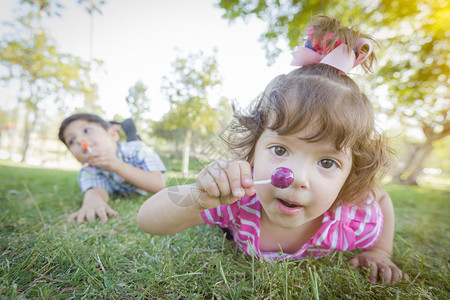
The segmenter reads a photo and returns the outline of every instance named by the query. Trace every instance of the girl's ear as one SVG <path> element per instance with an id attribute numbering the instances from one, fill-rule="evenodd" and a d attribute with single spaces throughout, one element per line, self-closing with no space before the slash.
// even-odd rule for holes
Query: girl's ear
<path id="1" fill-rule="evenodd" d="M 118 142 L 120 137 L 119 134 L 118 130 L 112 126 L 109 128 L 108 129 L 108 134 L 112 137 L 114 142 Z"/>

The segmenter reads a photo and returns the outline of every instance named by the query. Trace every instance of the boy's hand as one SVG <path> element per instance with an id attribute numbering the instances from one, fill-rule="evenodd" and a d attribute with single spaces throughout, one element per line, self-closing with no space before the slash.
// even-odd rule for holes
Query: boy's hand
<path id="1" fill-rule="evenodd" d="M 210 209 L 225 204 L 230 204 L 241 198 L 255 194 L 255 189 L 253 185 L 253 181 L 251 175 L 251 168 L 248 162 L 231 160 L 218 160 L 205 167 L 199 174 L 197 178 L 196 185 L 201 191 L 200 195 L 198 198 L 198 204 L 204 209 Z"/>
<path id="2" fill-rule="evenodd" d="M 67 221 L 70 222 L 74 221 L 76 219 L 78 223 L 85 221 L 92 222 L 97 216 L 101 222 L 106 222 L 108 219 L 108 215 L 113 217 L 118 216 L 118 213 L 111 208 L 106 202 L 101 199 L 93 199 L 88 202 L 84 203 L 82 207 L 76 212 L 68 216 Z"/>
<path id="3" fill-rule="evenodd" d="M 367 251 L 363 252 L 350 260 L 351 267 L 356 268 L 368 268 L 370 271 L 369 279 L 372 283 L 376 283 L 378 279 L 378 281 L 384 283 L 391 283 L 395 282 L 399 280 L 408 280 L 409 276 L 401 271 L 391 260 L 388 254 L 381 250 L 377 249 L 372 249 Z"/>
<path id="4" fill-rule="evenodd" d="M 96 150 L 91 154 L 89 155 L 89 159 L 88 161 L 91 166 L 97 167 L 107 171 L 113 172 L 117 172 L 116 171 L 121 162 L 118 158 L 115 152 L 107 150 L 94 149 Z"/>

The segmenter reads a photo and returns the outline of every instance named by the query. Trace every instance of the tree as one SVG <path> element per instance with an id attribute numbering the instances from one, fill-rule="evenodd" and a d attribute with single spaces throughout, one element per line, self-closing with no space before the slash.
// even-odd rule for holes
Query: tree
<path id="1" fill-rule="evenodd" d="M 126 97 L 126 101 L 128 105 L 131 115 L 138 129 L 144 129 L 143 126 L 144 117 L 142 116 L 150 111 L 150 100 L 147 95 L 148 87 L 141 81 L 137 81 L 133 87 L 129 88 L 128 92 L 128 96 Z"/>
<path id="2" fill-rule="evenodd" d="M 448 38 L 448 21 L 450 17 L 450 10 L 449 6 L 442 8 L 439 1 L 430 1 L 427 5 L 423 3 L 416 9 L 420 10 L 417 15 L 404 16 L 399 20 L 390 20 L 394 23 L 386 40 L 388 46 L 377 81 L 380 85 L 375 94 L 382 95 L 381 91 L 387 87 L 388 105 L 382 105 L 382 99 L 378 98 L 378 106 L 382 112 L 398 120 L 407 128 L 416 128 L 421 134 L 421 142 L 407 141 L 410 150 L 395 170 L 393 174 L 395 182 L 415 185 L 424 167 L 425 160 L 433 150 L 435 142 L 444 138 L 450 134 L 450 92 L 448 88 L 450 69 L 449 55 L 450 51 L 450 42 Z M 400 57 L 399 53 L 404 53 Z"/>
<path id="3" fill-rule="evenodd" d="M 50 100 L 61 105 L 65 104 L 67 99 L 77 95 L 85 96 L 86 101 L 91 100 L 88 104 L 93 110 L 97 109 L 95 102 L 97 98 L 97 86 L 91 83 L 90 76 L 90 63 L 82 61 L 79 57 L 68 54 L 60 53 L 41 25 L 40 11 L 32 11 L 26 15 L 18 18 L 14 25 L 17 30 L 13 36 L 4 36 L 0 42 L 0 64 L 6 67 L 0 78 L 7 83 L 17 82 L 20 87 L 17 100 L 25 109 L 23 146 L 22 151 L 22 161 L 25 161 L 31 134 L 40 117 L 44 115 L 40 112 L 45 109 L 44 105 L 46 101 Z"/>
<path id="4" fill-rule="evenodd" d="M 188 176 L 189 164 L 189 158 L 192 134 L 193 130 L 197 130 L 204 134 L 209 131 L 215 133 L 219 114 L 219 111 L 211 107 L 208 102 L 208 92 L 217 85 L 221 84 L 221 80 L 218 70 L 215 55 L 205 57 L 203 52 L 196 54 L 189 54 L 186 58 L 178 57 L 172 65 L 174 69 L 172 76 L 163 78 L 163 89 L 168 97 L 171 109 L 163 118 L 161 121 L 165 130 L 173 130 L 177 128 L 184 128 L 186 131 L 183 150 L 183 156 L 182 171 L 184 176 Z"/>
<path id="5" fill-rule="evenodd" d="M 310 1 L 302 0 L 280 1 L 238 0 L 221 0 L 219 6 L 225 10 L 223 17 L 231 21 L 239 17 L 246 18 L 253 16 L 265 21 L 268 25 L 267 30 L 260 36 L 270 65 L 286 44 L 291 48 L 304 43 L 298 40 L 311 16 L 321 13 L 362 24 L 361 30 L 370 34 L 377 35 L 386 54 L 380 62 L 379 76 L 373 82 L 373 89 L 377 88 L 373 95 L 383 95 L 390 103 L 379 97 L 374 104 L 382 112 L 396 118 L 407 128 L 413 126 L 421 130 L 424 138 L 422 143 L 411 147 L 413 151 L 402 167 L 395 172 L 396 181 L 409 184 L 416 184 L 416 180 L 422 169 L 424 161 L 433 148 L 433 142 L 449 135 L 449 95 L 448 84 L 450 43 L 448 37 L 448 21 L 450 17 L 450 10 L 447 1 L 431 1 L 421 0 L 413 2 L 405 0 L 392 1 L 388 0 L 370 1 L 372 2 L 350 0 L 344 1 Z"/>
<path id="6" fill-rule="evenodd" d="M 20 0 L 21 5 L 27 5 L 34 6 L 41 14 L 45 14 L 50 17 L 55 16 L 61 16 L 60 12 L 64 7 L 62 1 L 58 0 Z M 96 13 L 102 14 L 100 7 L 107 2 L 104 0 L 76 0 L 78 4 L 82 5 L 88 14 L 92 16 Z"/>

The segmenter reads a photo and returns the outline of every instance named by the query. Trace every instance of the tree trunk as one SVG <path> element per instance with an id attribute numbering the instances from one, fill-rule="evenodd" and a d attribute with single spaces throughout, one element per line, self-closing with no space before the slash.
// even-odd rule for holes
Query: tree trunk
<path id="1" fill-rule="evenodd" d="M 392 174 L 394 183 L 402 184 L 403 183 L 401 177 L 401 175 L 405 173 L 415 159 L 415 156 L 420 145 L 418 144 L 408 143 L 408 147 L 409 151 L 408 152 L 405 156 L 402 162 L 399 162 L 399 165 L 393 170 Z"/>
<path id="2" fill-rule="evenodd" d="M 416 153 L 414 156 L 414 163 L 412 163 L 409 172 L 408 176 L 403 180 L 403 183 L 409 185 L 417 185 L 417 178 L 421 173 L 423 169 L 423 163 L 428 155 L 430 154 L 433 149 L 432 143 L 429 139 L 423 144 L 421 144 L 418 148 Z"/>
<path id="3" fill-rule="evenodd" d="M 431 152 L 433 149 L 433 142 L 443 138 L 450 133 L 450 126 L 448 122 L 444 124 L 444 128 L 442 132 L 438 133 L 434 133 L 432 128 L 428 127 L 423 127 L 422 129 L 426 137 L 426 141 L 422 144 L 411 145 L 411 149 L 405 161 L 405 165 L 393 174 L 393 182 L 395 183 L 411 185 L 417 185 L 417 178 L 421 173 L 423 169 L 423 164 L 426 158 Z"/>
<path id="4" fill-rule="evenodd" d="M 25 162 L 27 157 L 28 148 L 29 148 L 30 137 L 33 130 L 36 124 L 37 116 L 37 112 L 35 112 L 27 110 L 24 120 L 25 125 L 24 130 L 24 135 L 22 149 L 22 157 L 21 162 Z M 30 125 L 29 118 L 30 115 L 33 115 L 33 120 L 31 124 Z"/>
<path id="5" fill-rule="evenodd" d="M 184 178 L 187 178 L 189 174 L 189 162 L 190 150 L 192 134 L 192 130 L 191 129 L 187 129 L 186 135 L 184 143 L 183 155 L 182 166 L 182 173 Z"/>

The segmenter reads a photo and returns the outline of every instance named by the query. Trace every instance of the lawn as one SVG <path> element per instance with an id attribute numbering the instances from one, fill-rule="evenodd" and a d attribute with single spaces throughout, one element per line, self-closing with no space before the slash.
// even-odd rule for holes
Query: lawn
<path id="1" fill-rule="evenodd" d="M 426 188 L 389 185 L 385 187 L 392 196 L 397 215 L 394 260 L 410 277 L 410 281 L 387 285 L 370 283 L 364 271 L 355 271 L 347 265 L 354 252 L 336 253 L 320 259 L 291 262 L 269 263 L 256 260 L 237 251 L 233 244 L 227 241 L 216 227 L 200 226 L 175 235 L 162 237 L 147 235 L 138 228 L 135 220 L 137 211 L 146 198 L 142 197 L 122 198 L 116 197 L 111 200 L 111 206 L 121 214 L 104 224 L 96 222 L 80 224 L 64 222 L 65 217 L 80 206 L 81 197 L 77 184 L 77 173 L 72 171 L 54 170 L 28 167 L 0 160 L 0 273 L 0 299 L 58 298 L 119 299 L 177 299 L 181 298 L 210 299 L 386 299 L 449 299 L 449 216 L 450 193 Z M 169 185 L 182 181 L 171 175 Z"/>

